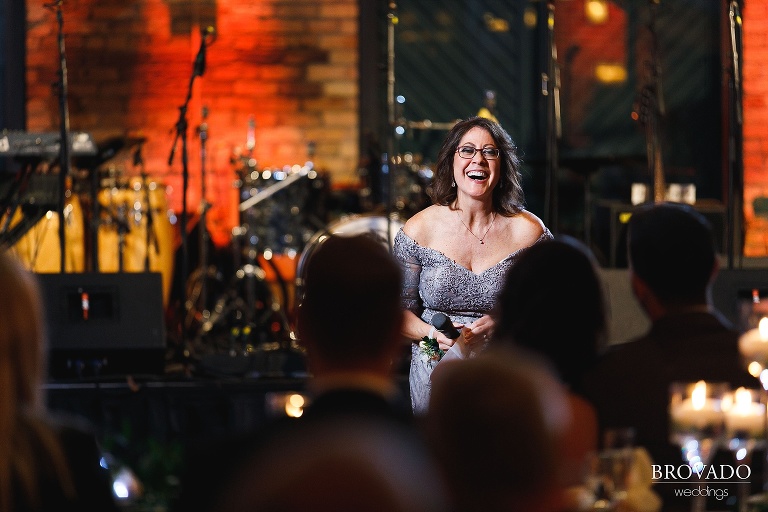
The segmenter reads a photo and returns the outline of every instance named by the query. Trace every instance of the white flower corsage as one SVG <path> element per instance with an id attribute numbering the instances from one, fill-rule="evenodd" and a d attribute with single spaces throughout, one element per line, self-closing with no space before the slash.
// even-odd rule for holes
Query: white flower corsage
<path id="1" fill-rule="evenodd" d="M 442 358 L 445 353 L 445 351 L 439 348 L 438 343 L 436 339 L 426 336 L 419 342 L 419 346 L 421 349 L 423 354 L 426 358 L 425 362 L 432 361 L 438 361 Z"/>

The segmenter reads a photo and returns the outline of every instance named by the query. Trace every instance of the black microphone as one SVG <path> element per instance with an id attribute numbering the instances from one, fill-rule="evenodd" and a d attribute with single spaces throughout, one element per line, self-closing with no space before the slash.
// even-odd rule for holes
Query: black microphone
<path id="1" fill-rule="evenodd" d="M 209 26 L 201 29 L 201 43 L 200 48 L 195 60 L 193 72 L 194 76 L 203 76 L 206 66 L 206 48 L 209 43 L 208 38 L 211 37 L 215 37 L 215 30 L 213 26 Z"/>
<path id="2" fill-rule="evenodd" d="M 206 64 L 206 48 L 205 35 L 203 35 L 198 53 L 195 60 L 193 72 L 193 76 L 198 77 L 204 75 Z"/>
<path id="3" fill-rule="evenodd" d="M 432 318 L 431 321 L 431 325 L 433 326 L 440 332 L 446 336 L 451 339 L 455 339 L 459 337 L 460 333 L 453 324 L 449 317 L 442 313 L 437 312 Z"/>

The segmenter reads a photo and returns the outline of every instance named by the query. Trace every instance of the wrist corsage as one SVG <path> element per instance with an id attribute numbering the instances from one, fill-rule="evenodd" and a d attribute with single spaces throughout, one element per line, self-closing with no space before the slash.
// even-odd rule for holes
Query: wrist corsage
<path id="1" fill-rule="evenodd" d="M 423 352 L 428 358 L 428 360 L 434 361 L 438 361 L 442 358 L 445 353 L 445 351 L 439 348 L 438 343 L 436 339 L 425 336 L 420 340 L 419 346 Z"/>

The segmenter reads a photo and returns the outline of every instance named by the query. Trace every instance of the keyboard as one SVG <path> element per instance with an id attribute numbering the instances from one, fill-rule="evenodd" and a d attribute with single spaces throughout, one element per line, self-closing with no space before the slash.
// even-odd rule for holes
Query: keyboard
<path id="1" fill-rule="evenodd" d="M 61 137 L 59 132 L 31 132 L 11 130 L 3 130 L 0 134 L 0 156 L 27 157 L 54 157 L 59 154 Z M 97 148 L 89 132 L 70 132 L 70 156 L 88 156 L 97 154 Z"/>

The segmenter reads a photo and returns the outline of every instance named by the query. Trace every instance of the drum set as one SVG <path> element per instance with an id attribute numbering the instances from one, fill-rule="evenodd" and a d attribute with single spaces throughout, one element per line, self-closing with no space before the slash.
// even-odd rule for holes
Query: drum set
<path id="1" fill-rule="evenodd" d="M 330 235 L 350 236 L 367 233 L 389 248 L 403 222 L 397 212 L 390 216 L 371 213 L 343 214 L 330 222 L 328 207 L 329 184 L 326 178 L 315 171 L 311 162 L 277 168 L 258 168 L 253 159 L 237 160 L 236 183 L 240 191 L 241 224 L 233 230 L 232 242 L 233 272 L 228 275 L 221 266 L 213 266 L 192 276 L 187 292 L 193 306 L 188 317 L 188 330 L 195 333 L 193 344 L 205 366 L 218 373 L 244 373 L 256 371 L 250 362 L 269 351 L 289 356 L 301 350 L 293 329 L 295 308 L 301 301 L 306 263 Z"/>
<path id="2" fill-rule="evenodd" d="M 178 283 L 176 229 L 168 203 L 168 189 L 162 181 L 145 173 L 140 157 L 142 140 L 124 144 L 134 155 L 134 166 L 113 164 L 109 161 L 129 161 L 125 158 L 102 161 L 85 171 L 76 170 L 67 182 L 63 215 L 66 254 L 64 258 L 65 272 L 160 272 L 162 279 L 163 304 L 167 311 L 177 306 L 182 310 L 179 322 L 183 348 L 197 361 L 248 359 L 265 350 L 294 350 L 298 341 L 293 329 L 295 309 L 301 299 L 306 263 L 330 235 L 346 236 L 368 234 L 389 247 L 410 213 L 407 205 L 422 205 L 429 176 L 421 176 L 423 169 L 405 156 L 402 164 L 408 175 L 394 181 L 395 205 L 405 205 L 390 212 L 333 213 L 330 180 L 309 162 L 272 168 L 259 167 L 254 159 L 243 155 L 232 159 L 235 186 L 239 192 L 240 223 L 233 228 L 230 247 L 203 261 Z M 38 273 L 56 273 L 61 271 L 59 215 L 53 203 L 8 247 L 29 270 Z M 32 183 L 58 181 L 56 173 L 35 172 Z M 173 303 L 177 285 L 184 286 L 184 306 Z M 23 222 L 23 207 L 6 223 L 13 225 Z M 171 344 L 170 330 L 179 326 L 167 325 Z M 203 236 L 200 243 L 211 239 Z"/>
<path id="3" fill-rule="evenodd" d="M 142 172 L 138 176 L 128 177 L 121 168 L 110 166 L 103 169 L 75 171 L 66 181 L 65 202 L 63 213 L 65 240 L 64 271 L 69 272 L 159 272 L 162 277 L 164 306 L 168 304 L 170 294 L 174 260 L 173 231 L 167 202 L 166 185 Z M 54 204 L 50 204 L 47 211 L 8 248 L 28 269 L 37 273 L 56 273 L 62 270 L 59 231 L 59 216 Z M 12 226 L 24 221 L 24 207 L 15 211 L 8 224 Z M 98 187 L 91 186 L 90 172 L 97 173 Z M 37 175 L 36 182 L 43 178 L 59 179 L 55 174 Z"/>

